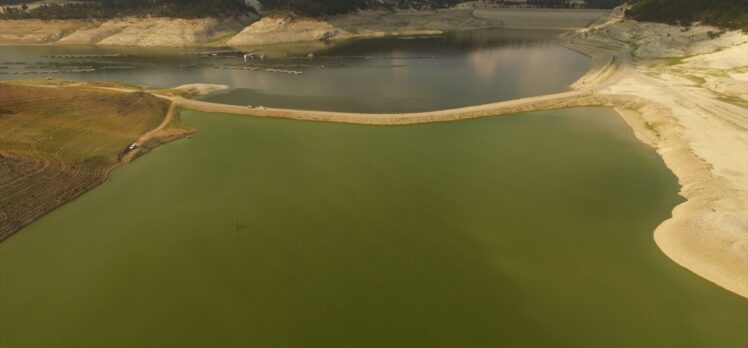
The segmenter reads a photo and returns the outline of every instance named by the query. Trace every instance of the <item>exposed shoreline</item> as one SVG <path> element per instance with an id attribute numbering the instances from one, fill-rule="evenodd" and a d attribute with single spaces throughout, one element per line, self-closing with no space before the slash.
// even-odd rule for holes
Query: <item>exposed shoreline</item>
<path id="1" fill-rule="evenodd" d="M 325 47 L 331 42 L 359 39 L 408 36 L 436 36 L 455 31 L 495 28 L 523 28 L 569 30 L 585 27 L 608 11 L 601 10 L 501 9 L 442 9 L 444 10 L 394 11 L 370 10 L 319 19 L 284 15 L 271 15 L 262 17 L 183 19 L 171 18 L 139 18 L 131 17 L 106 20 L 0 20 L 0 44 L 93 45 L 111 47 L 229 47 L 244 49 L 273 49 L 278 43 L 305 44 L 307 51 Z"/>

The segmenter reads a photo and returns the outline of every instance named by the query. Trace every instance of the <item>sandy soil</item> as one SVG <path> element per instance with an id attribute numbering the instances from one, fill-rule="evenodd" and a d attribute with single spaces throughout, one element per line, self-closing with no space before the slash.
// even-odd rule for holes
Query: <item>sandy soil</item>
<path id="1" fill-rule="evenodd" d="M 612 93 L 636 96 L 660 107 L 662 111 L 645 115 L 649 120 L 642 127 L 654 129 L 658 137 L 649 141 L 663 157 L 667 165 L 678 177 L 682 187 L 681 194 L 688 200 L 673 211 L 673 218 L 660 225 L 655 232 L 655 240 L 662 250 L 676 262 L 702 276 L 744 297 L 748 297 L 748 184 L 748 98 L 745 82 L 735 79 L 748 69 L 747 34 L 731 31 L 713 39 L 697 33 L 718 32 L 716 28 L 698 27 L 685 31 L 676 27 L 664 28 L 661 24 L 636 23 L 636 30 L 631 31 L 632 22 L 627 21 L 618 25 L 614 25 L 597 35 L 607 35 L 610 39 L 622 38 L 637 57 L 635 67 L 616 83 L 601 89 L 599 93 Z M 652 59 L 674 57 L 679 59 Z"/>

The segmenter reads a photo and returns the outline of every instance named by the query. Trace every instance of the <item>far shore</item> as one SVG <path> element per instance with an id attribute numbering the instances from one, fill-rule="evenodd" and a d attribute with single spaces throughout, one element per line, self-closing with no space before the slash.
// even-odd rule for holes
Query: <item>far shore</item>
<path id="1" fill-rule="evenodd" d="M 515 29 L 538 29 L 571 30 L 583 28 L 610 11 L 604 10 L 544 9 L 526 9 L 492 8 L 488 9 L 447 9 L 431 11 L 392 11 L 371 10 L 321 19 L 271 15 L 264 17 L 182 19 L 168 18 L 122 18 L 107 20 L 0 20 L 0 44 L 94 45 L 116 47 L 120 46 L 155 47 L 231 47 L 243 49 L 282 43 L 307 44 L 312 49 L 315 43 L 370 38 L 406 36 L 433 36 L 455 31 L 496 28 Z"/>

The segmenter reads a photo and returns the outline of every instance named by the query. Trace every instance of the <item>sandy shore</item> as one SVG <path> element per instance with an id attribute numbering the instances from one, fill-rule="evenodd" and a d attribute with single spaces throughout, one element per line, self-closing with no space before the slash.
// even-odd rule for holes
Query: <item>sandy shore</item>
<path id="1" fill-rule="evenodd" d="M 716 28 L 698 27 L 685 31 L 673 26 L 627 21 L 619 11 L 587 28 L 566 35 L 561 39 L 564 45 L 590 56 L 594 62 L 589 72 L 573 85 L 574 91 L 442 111 L 401 114 L 362 114 L 268 108 L 264 110 L 198 101 L 175 97 L 171 99 L 182 107 L 195 110 L 269 117 L 280 117 L 307 120 L 389 125 L 458 120 L 468 118 L 579 106 L 606 106 L 615 108 L 632 128 L 638 139 L 655 148 L 679 180 L 682 196 L 688 200 L 674 209 L 672 218 L 662 223 L 655 231 L 654 239 L 663 252 L 680 265 L 732 292 L 748 298 L 748 157 L 748 96 L 743 88 L 748 75 L 748 34 L 730 31 L 717 38 L 710 38 L 709 32 L 717 32 Z"/>

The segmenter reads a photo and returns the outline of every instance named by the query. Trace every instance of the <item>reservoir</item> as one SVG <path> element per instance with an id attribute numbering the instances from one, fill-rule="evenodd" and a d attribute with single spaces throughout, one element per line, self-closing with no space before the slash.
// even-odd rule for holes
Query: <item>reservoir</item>
<path id="1" fill-rule="evenodd" d="M 659 251 L 653 240 L 653 231 L 679 202 L 677 181 L 654 152 L 636 141 L 623 121 L 610 109 L 580 108 L 441 123 L 388 127 L 336 124 L 184 112 L 183 120 L 200 130 L 193 138 L 177 140 L 115 171 L 108 182 L 35 222 L 0 245 L 0 345 L 11 347 L 67 346 L 188 347 L 237 346 L 270 347 L 498 347 L 502 346 L 573 347 L 738 347 L 748 345 L 748 302 L 679 267 Z"/>
<path id="2" fill-rule="evenodd" d="M 241 105 L 260 105 L 286 108 L 381 113 L 426 111 L 480 104 L 563 91 L 588 69 L 589 58 L 553 43 L 558 31 L 512 30 L 460 31 L 441 37 L 415 38 L 394 38 L 344 42 L 334 45 L 315 44 L 311 47 L 285 46 L 244 50 L 268 55 L 267 59 L 246 61 L 237 53 L 220 53 L 221 49 L 154 49 L 125 47 L 119 48 L 88 46 L 3 46 L 0 50 L 0 80 L 54 77 L 90 81 L 115 81 L 156 88 L 168 88 L 191 83 L 227 84 L 231 89 L 204 98 L 210 101 Z M 268 69 L 303 73 L 298 75 L 281 72 L 269 72 Z M 314 59 L 305 58 L 313 51 Z M 218 52 L 213 56 L 204 52 Z"/>

